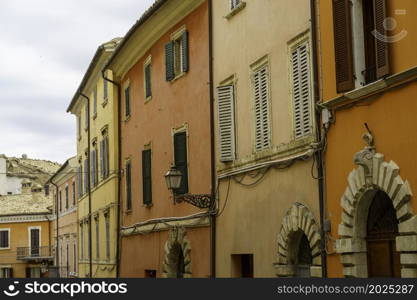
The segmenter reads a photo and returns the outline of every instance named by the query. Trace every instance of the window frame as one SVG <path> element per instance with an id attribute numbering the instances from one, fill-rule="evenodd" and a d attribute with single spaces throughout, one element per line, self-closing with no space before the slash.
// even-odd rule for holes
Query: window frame
<path id="1" fill-rule="evenodd" d="M 145 61 L 143 67 L 143 81 L 144 95 L 145 103 L 150 101 L 152 99 L 152 57 L 150 54 Z M 147 68 L 151 68 L 149 70 L 150 74 L 149 77 L 150 93 L 148 96 L 147 91 L 147 75 L 146 77 Z"/>
<path id="2" fill-rule="evenodd" d="M 11 242 L 10 244 L 11 236 L 11 229 L 9 228 L 2 228 L 1 227 L 0 232 L 5 232 L 9 233 L 7 235 L 7 239 L 8 243 L 7 241 L 8 246 L 6 247 L 1 247 L 0 245 L 0 250 L 7 250 L 12 248 L 10 246 Z M 1 246 L 1 242 L 0 244 Z"/>

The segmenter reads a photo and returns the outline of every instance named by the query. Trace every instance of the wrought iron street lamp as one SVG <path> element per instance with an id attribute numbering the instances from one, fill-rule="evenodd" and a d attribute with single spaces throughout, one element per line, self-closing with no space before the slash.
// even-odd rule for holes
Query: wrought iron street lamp
<path id="1" fill-rule="evenodd" d="M 210 208 L 212 204 L 212 199 L 211 195 L 207 194 L 179 194 L 176 192 L 181 186 L 182 176 L 182 172 L 174 166 L 172 166 L 169 171 L 165 174 L 165 178 L 168 189 L 172 191 L 173 194 L 174 204 L 179 203 L 185 202 L 197 207 L 202 208 Z"/>

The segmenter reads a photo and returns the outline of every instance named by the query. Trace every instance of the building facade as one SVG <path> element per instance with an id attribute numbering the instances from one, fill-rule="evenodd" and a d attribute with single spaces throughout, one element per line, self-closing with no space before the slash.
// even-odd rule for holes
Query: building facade
<path id="1" fill-rule="evenodd" d="M 216 268 L 218 277 L 272 277 L 277 276 L 320 277 L 322 273 L 319 198 L 315 154 L 317 142 L 314 103 L 313 48 L 310 0 L 282 1 L 213 1 L 213 56 L 216 131 L 216 164 L 219 197 L 216 232 Z"/>
<path id="2" fill-rule="evenodd" d="M 117 265 L 116 254 L 117 250 L 118 198 L 118 182 L 119 178 L 118 165 L 118 114 L 117 91 L 104 77 L 111 79 L 112 73 L 101 74 L 102 67 L 121 40 L 116 38 L 100 46 L 91 62 L 85 75 L 67 110 L 75 115 L 77 120 L 77 130 L 78 192 L 78 263 L 78 277 L 115 277 Z"/>
<path id="3" fill-rule="evenodd" d="M 78 277 L 78 220 L 77 209 L 78 205 L 77 176 L 78 162 L 76 156 L 67 160 L 62 166 L 48 181 L 54 200 L 52 205 L 53 217 L 51 221 L 53 248 L 55 252 L 54 263 L 57 277 Z"/>
<path id="4" fill-rule="evenodd" d="M 120 277 L 210 277 L 210 218 L 209 207 L 197 208 L 187 203 L 175 203 L 171 192 L 167 187 L 164 176 L 173 164 L 181 173 L 181 187 L 175 191 L 176 199 L 195 193 L 210 198 L 214 188 L 211 164 L 210 84 L 209 69 L 209 9 L 207 1 L 159 0 L 144 14 L 130 30 L 104 70 L 112 72 L 121 94 L 121 152 L 120 167 L 123 171 L 121 186 L 121 246 Z"/>
<path id="5" fill-rule="evenodd" d="M 332 225 L 327 234 L 328 262 L 328 277 L 417 277 L 417 218 L 415 214 L 417 202 L 413 195 L 417 189 L 416 160 L 414 154 L 417 144 L 411 133 L 417 124 L 415 116 L 417 91 L 417 54 L 412 50 L 417 41 L 417 21 L 413 14 L 417 7 L 416 1 L 363 0 L 345 1 L 318 0 L 316 10 L 318 21 L 318 55 L 320 63 L 320 94 L 327 148 L 325 153 L 326 203 L 326 217 Z"/>

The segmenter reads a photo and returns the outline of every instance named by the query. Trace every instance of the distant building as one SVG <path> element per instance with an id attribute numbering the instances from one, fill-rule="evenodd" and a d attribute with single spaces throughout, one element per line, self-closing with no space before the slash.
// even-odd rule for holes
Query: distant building
<path id="1" fill-rule="evenodd" d="M 44 189 L 44 185 L 51 172 L 55 172 L 61 165 L 47 161 L 12 158 L 1 156 L 0 161 L 3 168 L 0 176 L 7 175 L 1 179 L 0 189 L 8 191 L 9 195 L 0 195 L 0 277 L 48 277 L 48 266 L 52 263 L 53 255 L 51 247 L 50 222 L 51 217 L 52 196 Z M 16 185 L 19 181 L 20 186 Z"/>

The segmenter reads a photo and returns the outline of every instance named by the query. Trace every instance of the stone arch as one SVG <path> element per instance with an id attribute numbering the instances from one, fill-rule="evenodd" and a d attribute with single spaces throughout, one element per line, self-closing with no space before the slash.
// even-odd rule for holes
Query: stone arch
<path id="1" fill-rule="evenodd" d="M 417 220 L 410 203 L 412 192 L 408 181 L 404 181 L 399 174 L 400 169 L 396 163 L 392 161 L 388 162 L 384 161 L 384 155 L 375 152 L 372 136 L 368 135 L 364 139 L 370 141 L 365 149 L 355 154 L 354 163 L 359 166 L 348 175 L 348 185 L 340 201 L 342 209 L 341 223 L 339 224 L 338 231 L 339 238 L 336 242 L 336 251 L 341 254 L 341 262 L 343 266 L 344 277 L 368 277 L 366 231 L 366 227 L 369 208 L 376 191 L 380 190 L 386 193 L 393 203 L 398 222 L 399 235 L 396 239 L 396 250 L 400 253 L 402 266 L 401 277 L 417 277 L 417 268 L 413 267 L 417 264 Z"/>
<path id="2" fill-rule="evenodd" d="M 298 256 L 298 243 L 303 233 L 306 236 L 311 250 L 312 264 L 310 268 L 311 277 L 322 277 L 320 244 L 321 242 L 320 229 L 313 215 L 307 207 L 300 203 L 294 203 L 287 212 L 283 219 L 280 231 L 278 235 L 278 262 L 274 264 L 276 269 L 277 276 L 282 277 L 294 277 L 296 274 L 295 256 Z"/>
<path id="3" fill-rule="evenodd" d="M 191 269 L 191 245 L 189 241 L 186 236 L 186 231 L 184 227 L 173 227 L 168 234 L 168 239 L 165 244 L 165 256 L 163 264 L 163 277 L 169 278 L 176 277 L 177 273 L 177 267 L 178 263 L 179 251 L 182 251 L 184 259 L 184 278 L 191 278 L 192 274 Z"/>

